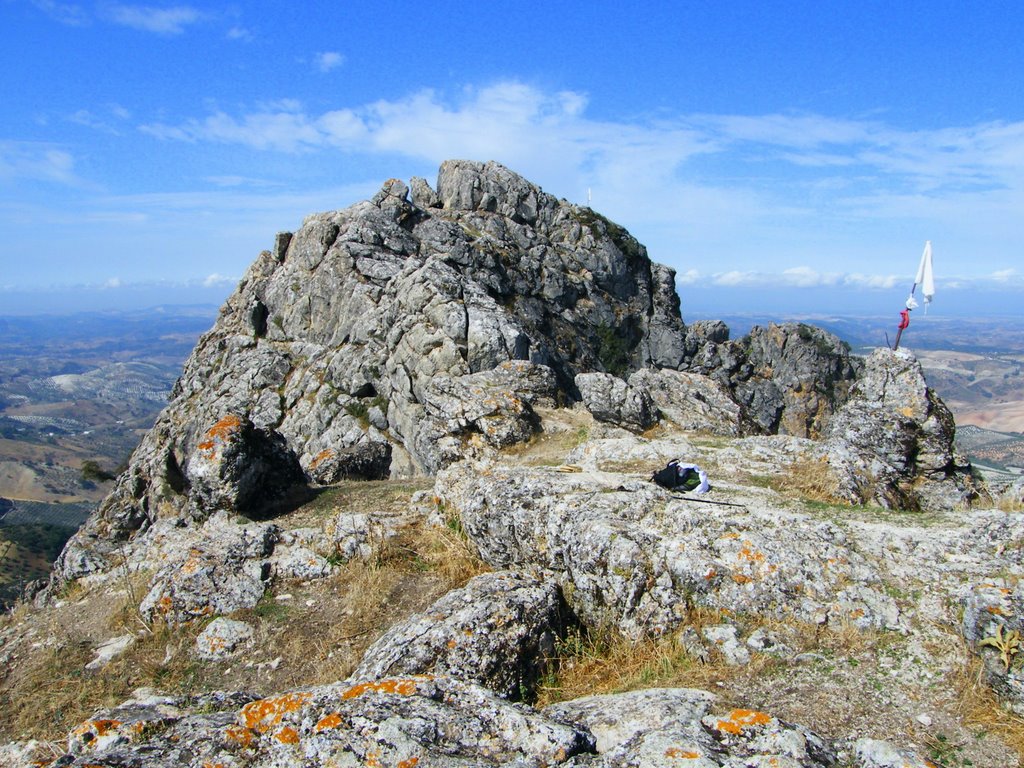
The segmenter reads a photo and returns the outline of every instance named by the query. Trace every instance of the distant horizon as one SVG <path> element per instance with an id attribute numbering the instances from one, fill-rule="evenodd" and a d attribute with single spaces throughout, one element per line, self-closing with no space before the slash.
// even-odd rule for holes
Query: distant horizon
<path id="1" fill-rule="evenodd" d="M 683 322 L 723 317 L 814 318 L 842 317 L 891 318 L 896 321 L 909 291 L 860 289 L 779 287 L 728 287 L 687 283 L 677 286 Z M 235 290 L 236 283 L 225 280 L 215 285 L 157 283 L 140 285 L 90 286 L 27 290 L 0 290 L 0 317 L 67 316 L 88 313 L 128 313 L 180 309 L 207 310 L 214 315 Z M 935 301 L 927 310 L 921 305 L 911 315 L 913 323 L 954 318 L 1024 318 L 1024 305 L 1014 291 L 970 291 L 960 289 L 937 294 Z"/>

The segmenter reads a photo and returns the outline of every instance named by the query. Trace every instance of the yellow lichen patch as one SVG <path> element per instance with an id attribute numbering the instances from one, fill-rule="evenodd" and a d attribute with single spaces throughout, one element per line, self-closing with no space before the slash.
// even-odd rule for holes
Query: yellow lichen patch
<path id="1" fill-rule="evenodd" d="M 858 608 L 851 611 L 849 615 L 851 619 L 857 619 L 862 618 L 865 614 L 865 610 Z"/>
<path id="2" fill-rule="evenodd" d="M 339 713 L 335 712 L 323 717 L 314 727 L 314 732 L 321 732 L 325 730 L 337 728 L 343 721 Z"/>
<path id="3" fill-rule="evenodd" d="M 237 744 L 244 748 L 252 745 L 255 735 L 251 729 L 235 725 L 230 725 L 224 731 L 224 736 L 229 741 Z"/>
<path id="4" fill-rule="evenodd" d="M 409 679 L 404 680 L 385 680 L 358 684 L 348 689 L 342 694 L 342 698 L 347 700 L 358 697 L 368 692 L 375 692 L 404 695 L 413 695 L 416 691 L 416 681 Z"/>
<path id="5" fill-rule="evenodd" d="M 665 751 L 665 756 L 669 758 L 682 759 L 696 759 L 702 756 L 698 753 L 693 751 L 675 747 L 671 747 Z"/>
<path id="6" fill-rule="evenodd" d="M 414 756 L 406 760 L 402 760 L 397 764 L 396 768 L 414 768 L 419 762 L 419 757 Z"/>
<path id="7" fill-rule="evenodd" d="M 284 744 L 297 744 L 299 741 L 299 734 L 295 729 L 289 726 L 285 726 L 273 736 L 275 739 Z"/>
<path id="8" fill-rule="evenodd" d="M 289 693 L 252 702 L 244 706 L 241 711 L 241 715 L 246 727 L 264 733 L 281 722 L 284 715 L 299 710 L 312 696 L 307 693 Z"/>
<path id="9" fill-rule="evenodd" d="M 764 713 L 752 710 L 738 709 L 733 709 L 723 720 L 719 720 L 716 725 L 717 730 L 735 735 L 739 735 L 745 727 L 749 727 L 761 725 L 765 725 L 770 722 L 771 717 Z"/>
<path id="10" fill-rule="evenodd" d="M 753 580 L 752 578 L 743 574 L 737 573 L 732 574 L 732 578 L 735 583 L 740 585 L 752 582 Z"/>
<path id="11" fill-rule="evenodd" d="M 722 538 L 727 539 L 739 539 L 741 534 L 734 532 L 729 532 L 724 534 L 723 534 Z"/>
<path id="12" fill-rule="evenodd" d="M 375 750 L 367 750 L 365 765 L 369 768 L 381 768 L 381 764 L 379 759 L 380 755 L 379 751 Z"/>
<path id="13" fill-rule="evenodd" d="M 310 462 L 309 469 L 314 469 L 327 460 L 334 457 L 336 454 L 333 449 L 324 449 Z"/>
<path id="14" fill-rule="evenodd" d="M 987 606 L 986 609 L 991 614 L 999 616 L 1006 616 L 1006 614 L 1001 607 L 997 606 Z"/>
<path id="15" fill-rule="evenodd" d="M 220 762 L 214 763 L 208 761 L 203 763 L 203 768 L 225 768 L 224 763 Z"/>
<path id="16" fill-rule="evenodd" d="M 914 418 L 914 411 L 912 407 L 908 406 L 905 406 L 899 410 L 905 417 L 910 418 Z"/>

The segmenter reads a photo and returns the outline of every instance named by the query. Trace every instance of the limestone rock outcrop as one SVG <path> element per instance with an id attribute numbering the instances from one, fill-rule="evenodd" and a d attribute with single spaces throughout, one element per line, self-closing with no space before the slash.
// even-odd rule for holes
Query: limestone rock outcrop
<path id="1" fill-rule="evenodd" d="M 534 427 L 521 391 L 470 378 L 516 360 L 535 366 L 525 377 L 543 380 L 543 396 L 577 400 L 574 377 L 585 370 L 625 373 L 647 366 L 676 368 L 682 363 L 684 331 L 671 269 L 651 262 L 642 246 L 622 228 L 590 210 L 560 201 L 496 163 L 449 161 L 440 166 L 436 195 L 419 179 L 411 202 L 406 184 L 390 179 L 373 199 L 342 210 L 308 217 L 296 233 L 283 235 L 253 263 L 210 331 L 202 337 L 173 390 L 170 404 L 132 457 L 129 468 L 58 567 L 66 579 L 109 566 L 113 545 L 162 517 L 177 516 L 186 505 L 197 519 L 219 507 L 250 515 L 255 507 L 287 495 L 287 487 L 303 473 L 312 481 L 331 482 L 345 476 L 382 477 L 434 472 L 457 458 L 463 441 L 476 431 L 498 446 L 525 438 Z"/>
<path id="2" fill-rule="evenodd" d="M 678 497 L 646 481 L 623 483 L 620 478 L 597 472 L 562 474 L 542 468 L 507 467 L 466 461 L 453 465 L 439 474 L 436 492 L 457 515 L 485 561 L 497 568 L 532 566 L 551 570 L 564 587 L 569 605 L 587 626 L 613 626 L 629 637 L 665 634 L 682 626 L 692 605 L 819 623 L 832 616 L 862 628 L 901 629 L 906 625 L 894 600 L 882 590 L 881 574 L 851 548 L 841 530 L 828 522 L 794 518 L 731 507 L 710 508 Z"/>

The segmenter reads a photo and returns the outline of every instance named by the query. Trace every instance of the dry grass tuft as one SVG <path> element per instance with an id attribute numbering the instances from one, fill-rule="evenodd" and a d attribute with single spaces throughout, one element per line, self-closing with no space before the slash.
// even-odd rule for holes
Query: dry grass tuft
<path id="1" fill-rule="evenodd" d="M 795 495 L 807 500 L 833 504 L 847 504 L 840 496 L 838 483 L 826 459 L 803 458 L 796 461 L 786 467 L 782 476 L 772 483 L 772 487 L 778 492 L 788 495 Z"/>
<path id="2" fill-rule="evenodd" d="M 1014 513 L 1024 511 L 1024 500 L 1010 495 L 1005 495 L 996 501 L 996 507 L 1003 512 Z"/>
<path id="3" fill-rule="evenodd" d="M 539 684 L 537 707 L 589 695 L 615 693 L 653 687 L 688 687 L 707 688 L 730 677 L 736 668 L 717 663 L 704 664 L 688 655 L 675 636 L 633 641 L 620 635 L 613 630 L 599 630 L 588 632 L 574 630 L 559 644 L 552 672 Z"/>
<path id="4" fill-rule="evenodd" d="M 972 657 L 966 666 L 952 676 L 952 684 L 959 701 L 958 711 L 968 725 L 976 727 L 985 732 L 995 735 L 1018 755 L 1018 767 L 1024 767 L 1024 718 L 1006 709 L 986 681 L 983 662 L 976 657 Z"/>
<path id="5" fill-rule="evenodd" d="M 166 691 L 187 692 L 198 690 L 202 682 L 200 666 L 192 660 L 191 654 L 180 652 L 195 639 L 199 627 L 170 628 L 160 624 L 154 631 L 139 638 L 131 649 L 100 672 L 94 673 L 84 668 L 94 654 L 90 643 L 65 636 L 57 639 L 42 652 L 35 654 L 27 665 L 21 669 L 17 680 L 0 694 L 0 706 L 5 714 L 5 732 L 20 739 L 47 739 L 67 732 L 101 708 L 113 706 L 125 700 L 137 687 L 150 686 Z"/>

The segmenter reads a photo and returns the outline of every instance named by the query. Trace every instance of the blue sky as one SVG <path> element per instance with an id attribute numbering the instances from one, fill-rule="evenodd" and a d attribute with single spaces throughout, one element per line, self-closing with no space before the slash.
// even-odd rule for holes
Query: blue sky
<path id="1" fill-rule="evenodd" d="M 1013 2 L 765 2 L 410 3 L 383 2 L 191 4 L 0 0 L 6 33 L 0 64 L 0 313 L 195 301 L 219 303 L 278 230 L 295 230 L 308 213 L 347 206 L 371 195 L 388 176 L 435 178 L 440 161 L 453 157 L 500 161 L 560 197 L 591 206 L 623 225 L 647 245 L 652 258 L 677 268 L 685 319 L 688 309 L 815 311 L 900 308 L 927 238 L 935 248 L 938 311 L 1024 311 L 1024 101 L 1019 90 L 1024 64 L 1024 4 Z"/>

